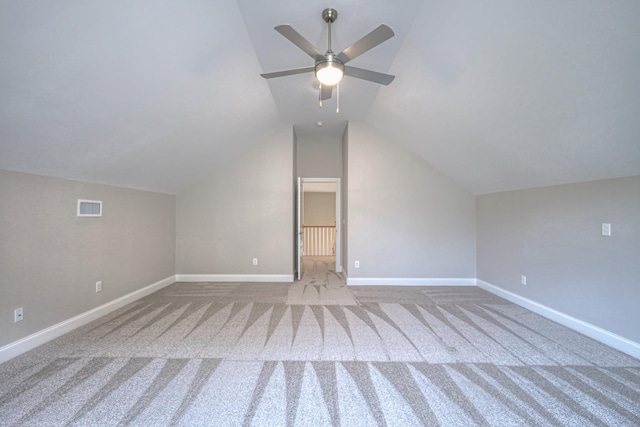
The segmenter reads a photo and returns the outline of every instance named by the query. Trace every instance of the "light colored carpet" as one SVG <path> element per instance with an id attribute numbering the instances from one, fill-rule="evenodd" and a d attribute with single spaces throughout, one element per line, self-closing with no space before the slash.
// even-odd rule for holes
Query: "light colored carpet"
<path id="1" fill-rule="evenodd" d="M 539 425 L 574 426 L 640 426 L 640 362 L 475 287 L 346 287 L 323 260 L 309 260 L 304 279 L 294 284 L 244 283 L 177 283 L 0 366 L 0 425 L 51 426 L 149 425 L 220 426 L 260 425 L 343 426 L 379 425 L 506 426 Z"/>

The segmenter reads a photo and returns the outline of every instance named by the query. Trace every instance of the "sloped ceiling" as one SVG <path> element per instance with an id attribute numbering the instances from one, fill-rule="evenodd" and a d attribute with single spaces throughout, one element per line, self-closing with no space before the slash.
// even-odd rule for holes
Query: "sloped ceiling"
<path id="1" fill-rule="evenodd" d="M 419 155 L 475 194 L 640 174 L 640 3 L 634 0 L 613 2 L 573 0 L 547 1 L 410 1 L 357 0 L 332 2 L 283 0 L 275 2 L 212 0 L 161 1 L 155 2 L 56 0 L 28 2 L 2 0 L 0 7 L 0 169 L 123 186 L 176 194 L 251 145 L 260 136 L 282 125 L 293 125 L 299 135 L 321 135 L 339 138 L 348 120 L 365 120 L 396 141 Z M 333 27 L 333 50 L 338 52 L 383 22 L 392 28 L 397 36 L 353 61 L 352 65 L 397 75 L 388 88 L 346 77 L 340 85 L 340 115 L 335 114 L 335 98 L 318 109 L 316 85 L 312 73 L 264 81 L 259 73 L 313 65 L 311 59 L 272 28 L 279 24 L 290 24 L 323 52 L 326 48 L 327 28 L 320 15 L 325 7 L 335 7 L 340 15 Z"/>
<path id="2" fill-rule="evenodd" d="M 635 175 L 640 175 L 640 1 L 613 2 L 572 0 L 533 1 L 426 1 L 389 72 L 399 75 L 391 87 L 382 89 L 368 118 L 371 123 L 404 144 L 475 194 Z"/>
<path id="3" fill-rule="evenodd" d="M 3 1 L 0 13 L 0 123 L 1 130 L 0 168 L 17 171 L 172 193 L 178 193 L 247 147 L 255 137 L 281 124 L 269 87 L 259 75 L 260 69 L 237 4 L 233 1 L 127 1 L 42 0 L 33 2 Z"/>

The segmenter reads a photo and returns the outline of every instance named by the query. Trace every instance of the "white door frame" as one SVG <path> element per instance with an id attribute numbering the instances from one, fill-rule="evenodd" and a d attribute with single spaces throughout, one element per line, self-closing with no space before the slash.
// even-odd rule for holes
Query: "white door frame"
<path id="1" fill-rule="evenodd" d="M 341 253 L 341 232 L 342 228 L 341 226 L 342 222 L 341 215 L 341 178 L 302 178 L 298 177 L 299 186 L 302 187 L 304 183 L 336 183 L 336 213 L 335 217 L 336 219 L 335 260 L 335 272 L 342 272 Z M 301 257 L 302 255 L 299 250 L 298 257 L 298 264 L 301 269 Z M 303 198 L 303 191 L 301 187 L 298 191 L 298 196 Z M 301 228 L 302 223 L 297 226 Z M 298 206 L 300 206 L 300 201 L 298 201 Z"/>
<path id="2" fill-rule="evenodd" d="M 296 196 L 296 210 L 295 227 L 296 237 L 295 241 L 296 249 L 295 247 L 296 259 L 296 280 L 300 280 L 302 275 L 301 269 L 302 267 L 303 245 L 303 231 L 304 233 L 303 224 L 303 198 L 302 177 L 297 177 Z"/>

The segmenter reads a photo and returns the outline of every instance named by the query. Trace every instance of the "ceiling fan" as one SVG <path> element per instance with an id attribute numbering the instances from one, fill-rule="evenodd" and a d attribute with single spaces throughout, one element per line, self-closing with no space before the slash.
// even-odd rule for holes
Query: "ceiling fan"
<path id="1" fill-rule="evenodd" d="M 320 101 L 332 98 L 332 89 L 345 75 L 384 85 L 388 85 L 394 80 L 395 76 L 374 71 L 346 65 L 345 64 L 375 47 L 394 36 L 394 32 L 387 26 L 382 24 L 338 54 L 334 54 L 331 48 L 331 25 L 337 18 L 338 14 L 335 9 L 327 8 L 322 13 L 322 18 L 328 25 L 328 50 L 323 54 L 314 46 L 289 25 L 280 25 L 273 28 L 315 60 L 315 66 L 261 74 L 263 78 L 267 79 L 305 73 L 313 71 L 320 84 Z"/>

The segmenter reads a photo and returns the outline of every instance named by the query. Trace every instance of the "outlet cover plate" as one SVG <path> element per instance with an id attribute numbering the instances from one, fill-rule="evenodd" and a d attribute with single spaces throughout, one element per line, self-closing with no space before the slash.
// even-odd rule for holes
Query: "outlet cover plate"
<path id="1" fill-rule="evenodd" d="M 16 323 L 23 320 L 24 319 L 24 315 L 23 308 L 21 307 L 14 310 L 14 323 Z"/>

